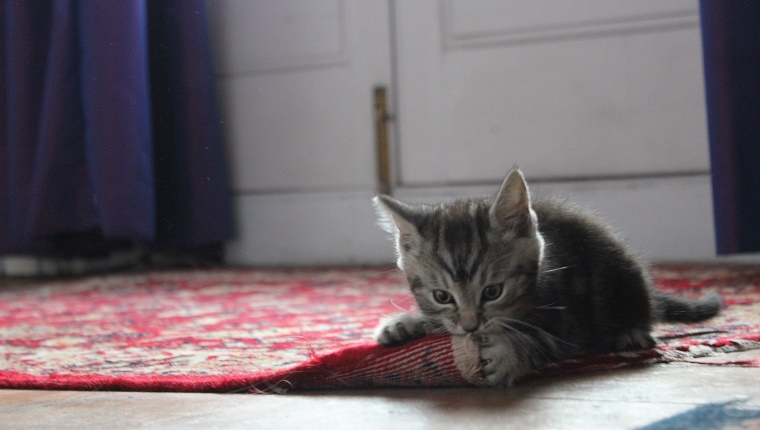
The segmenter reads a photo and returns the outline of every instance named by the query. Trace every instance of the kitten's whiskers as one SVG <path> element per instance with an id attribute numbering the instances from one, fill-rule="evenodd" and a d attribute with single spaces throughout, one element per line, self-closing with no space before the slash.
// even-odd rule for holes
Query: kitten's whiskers
<path id="1" fill-rule="evenodd" d="M 534 349 L 522 348 L 525 351 L 532 351 L 534 350 L 540 353 L 545 361 L 551 361 L 556 359 L 556 351 L 551 351 L 535 338 L 525 333 L 505 322 L 497 321 L 501 327 L 505 328 L 512 333 L 520 336 L 523 341 L 518 341 L 518 339 L 512 338 L 510 340 L 516 343 L 521 343 L 524 345 L 530 344 L 534 346 Z"/>
<path id="2" fill-rule="evenodd" d="M 564 306 L 553 306 L 558 302 L 555 302 L 550 304 L 538 306 L 530 306 L 535 309 L 558 310 L 564 310 L 568 307 Z"/>
<path id="3" fill-rule="evenodd" d="M 544 269 L 543 273 L 547 273 L 564 270 L 574 267 L 575 266 L 567 265 L 569 266 L 565 266 L 551 269 L 545 270 Z"/>
<path id="4" fill-rule="evenodd" d="M 578 348 L 578 345 L 568 342 L 558 337 L 553 335 L 545 330 L 541 328 L 523 321 L 515 319 L 504 317 L 497 317 L 501 324 L 501 321 L 520 324 L 530 328 L 554 340 L 575 348 Z"/>

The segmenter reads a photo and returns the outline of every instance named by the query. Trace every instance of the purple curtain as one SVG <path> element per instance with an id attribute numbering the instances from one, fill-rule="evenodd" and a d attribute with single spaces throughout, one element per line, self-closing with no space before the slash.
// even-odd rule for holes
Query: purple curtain
<path id="1" fill-rule="evenodd" d="M 230 205 L 203 0 L 6 0 L 2 1 L 0 43 L 0 195 L 0 254 L 23 254 L 67 256 L 97 254 L 137 241 L 163 247 L 204 247 L 221 243 L 231 234 Z"/>
<path id="2" fill-rule="evenodd" d="M 760 251 L 760 2 L 753 0 L 702 0 L 700 4 L 701 12 L 706 90 L 717 249 L 719 254 L 728 254 Z"/>

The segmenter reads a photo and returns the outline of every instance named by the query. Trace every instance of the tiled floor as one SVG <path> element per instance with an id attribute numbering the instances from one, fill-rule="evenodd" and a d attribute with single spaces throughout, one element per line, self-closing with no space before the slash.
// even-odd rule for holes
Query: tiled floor
<path id="1" fill-rule="evenodd" d="M 231 395 L 160 393 L 30 391 L 0 390 L 0 428 L 100 428 L 113 429 L 141 428 L 352 429 L 475 429 L 506 428 L 597 429 L 638 428 L 678 415 L 699 419 L 691 423 L 661 428 L 715 428 L 717 422 L 699 415 L 705 405 L 724 405 L 731 422 L 742 427 L 760 429 L 760 369 L 688 364 L 663 364 L 528 382 L 508 390 L 482 389 L 399 389 L 294 393 L 283 395 Z M 756 420 L 746 420 L 741 417 L 756 416 Z M 759 351 L 743 353 L 758 356 Z"/>

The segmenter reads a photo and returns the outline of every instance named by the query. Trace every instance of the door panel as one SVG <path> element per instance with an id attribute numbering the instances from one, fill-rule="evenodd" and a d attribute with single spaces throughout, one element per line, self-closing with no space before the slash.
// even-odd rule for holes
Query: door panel
<path id="1" fill-rule="evenodd" d="M 489 43 L 511 43 L 548 40 L 553 38 L 564 39 L 572 37 L 600 36 L 608 33 L 619 34 L 625 31 L 655 30 L 680 26 L 693 26 L 698 16 L 694 2 L 679 0 L 640 0 L 635 2 L 624 0 L 544 0 L 537 1 L 515 0 L 482 0 L 471 2 L 444 0 L 441 4 L 441 19 L 443 26 L 443 34 L 447 47 Z"/>
<path id="2" fill-rule="evenodd" d="M 348 189 L 373 189 L 375 183 L 372 90 L 375 85 L 390 83 L 390 59 L 388 6 L 385 1 L 356 2 L 340 0 L 313 1 L 307 0 L 226 0 L 208 2 L 217 54 L 216 62 L 230 156 L 233 189 L 240 193 Z"/>
<path id="3" fill-rule="evenodd" d="M 403 185 L 450 184 L 497 181 L 511 164 L 519 163 L 531 178 L 605 177 L 703 171 L 708 169 L 698 10 L 696 1 L 634 2 L 584 1 L 580 2 L 542 1 L 504 1 L 462 2 L 429 0 L 396 3 L 396 19 L 398 63 L 399 180 Z"/>

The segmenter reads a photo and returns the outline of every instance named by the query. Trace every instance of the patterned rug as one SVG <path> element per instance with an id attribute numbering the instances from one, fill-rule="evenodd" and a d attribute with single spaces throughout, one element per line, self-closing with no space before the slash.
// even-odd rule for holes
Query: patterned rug
<path id="1" fill-rule="evenodd" d="M 28 388 L 94 390 L 241 392 L 283 392 L 295 389 L 355 387 L 434 387 L 478 385 L 477 355 L 462 337 L 431 336 L 394 349 L 377 346 L 370 338 L 379 318 L 414 306 L 399 271 L 372 267 L 367 269 L 251 270 L 181 271 L 107 276 L 30 285 L 4 285 L 0 290 L 0 388 Z M 760 366 L 756 359 L 734 360 L 729 352 L 760 348 L 760 267 L 656 267 L 657 287 L 695 298 L 706 290 L 718 290 L 726 307 L 720 316 L 699 325 L 659 325 L 656 330 L 658 345 L 650 350 L 610 354 L 566 361 L 536 371 L 533 377 L 620 367 L 639 363 L 697 361 L 711 355 L 710 365 Z"/>

